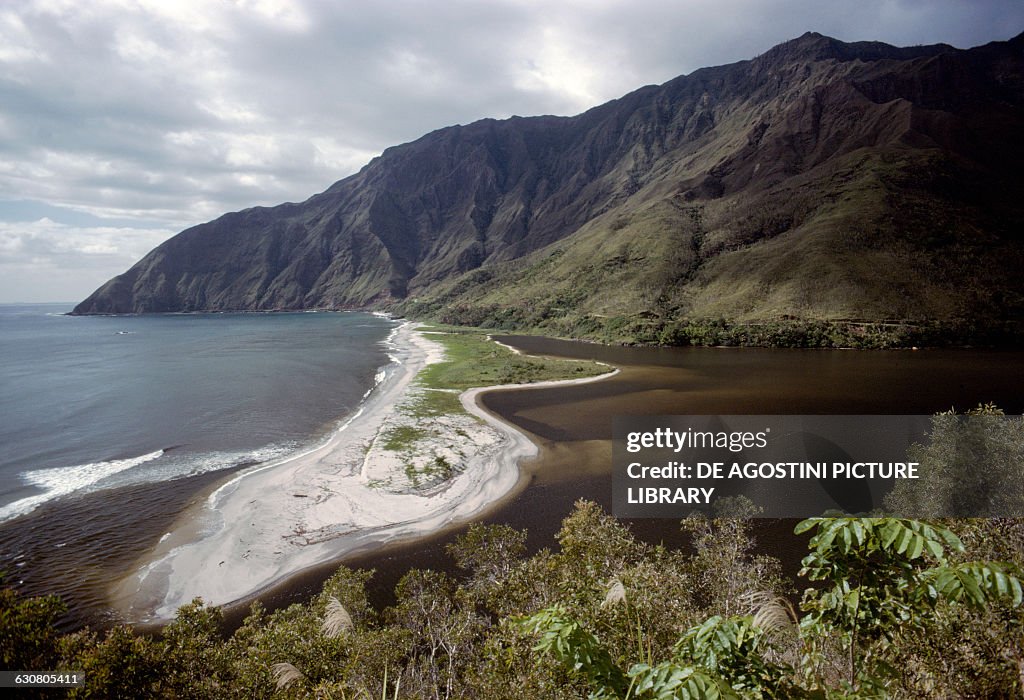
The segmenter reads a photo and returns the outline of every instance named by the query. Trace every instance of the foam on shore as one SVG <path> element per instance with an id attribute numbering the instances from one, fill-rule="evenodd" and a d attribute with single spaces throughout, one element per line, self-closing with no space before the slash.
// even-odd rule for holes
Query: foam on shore
<path id="1" fill-rule="evenodd" d="M 25 472 L 20 475 L 28 484 L 41 490 L 41 492 L 15 501 L 0 508 L 0 523 L 31 512 L 44 503 L 62 496 L 89 489 L 102 480 L 139 465 L 159 458 L 164 454 L 164 450 L 159 450 L 136 457 L 30 471 Z"/>

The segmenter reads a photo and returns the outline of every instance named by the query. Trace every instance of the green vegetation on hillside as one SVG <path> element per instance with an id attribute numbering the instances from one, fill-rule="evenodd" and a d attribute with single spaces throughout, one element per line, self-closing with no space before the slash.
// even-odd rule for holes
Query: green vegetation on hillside
<path id="1" fill-rule="evenodd" d="M 669 342 L 874 347 L 933 343 L 914 334 L 934 321 L 940 325 L 939 343 L 985 342 L 1010 328 L 1017 343 L 1024 314 L 1024 205 L 1024 138 L 1024 67 L 1021 36 L 969 50 L 852 44 L 809 33 L 749 60 L 707 69 L 639 90 L 573 117 L 520 117 L 452 126 L 388 149 L 360 171 L 305 202 L 233 212 L 180 233 L 89 296 L 72 313 L 383 308 L 417 318 L 625 342 Z M 709 337 L 700 327 L 718 319 L 727 325 Z M 808 330 L 782 323 L 790 318 L 811 326 Z"/>
<path id="2" fill-rule="evenodd" d="M 1024 296 L 1017 271 L 1024 263 L 1024 253 L 1016 236 L 1024 215 L 1013 197 L 996 197 L 975 172 L 956 171 L 945 154 L 929 151 L 909 153 L 902 149 L 858 150 L 768 186 L 758 177 L 713 198 L 699 192 L 692 198 L 652 185 L 560 240 L 519 259 L 494 263 L 437 284 L 395 307 L 409 316 L 451 323 L 618 343 L 800 347 L 884 348 L 956 345 L 1020 345 L 1024 339 Z M 691 172 L 676 163 L 681 181 Z"/>
<path id="3" fill-rule="evenodd" d="M 991 322 L 965 320 L 925 321 L 815 320 L 789 318 L 758 321 L 730 321 L 724 318 L 669 320 L 648 314 L 610 316 L 569 314 L 559 317 L 539 316 L 535 307 L 525 306 L 502 307 L 438 306 L 423 303 L 406 307 L 409 315 L 453 323 L 472 325 L 509 332 L 531 333 L 593 340 L 606 343 L 681 346 L 705 346 L 888 349 L 919 347 L 1017 346 L 1024 344 L 1024 325 L 1015 321 Z"/>

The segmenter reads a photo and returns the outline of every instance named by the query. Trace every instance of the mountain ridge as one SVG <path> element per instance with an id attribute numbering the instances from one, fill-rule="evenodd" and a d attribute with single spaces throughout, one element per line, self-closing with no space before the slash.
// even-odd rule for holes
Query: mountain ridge
<path id="1" fill-rule="evenodd" d="M 95 292 L 72 313 L 132 313 L 161 311 L 390 308 L 409 313 L 467 321 L 497 314 L 509 324 L 545 328 L 559 313 L 572 317 L 645 316 L 669 323 L 688 318 L 773 319 L 1018 317 L 1024 307 L 1024 292 L 1012 266 L 1020 263 L 1023 183 L 1015 165 L 1024 154 L 1024 35 L 966 50 L 940 45 L 899 48 L 876 42 L 846 43 L 810 32 L 746 61 L 696 70 L 660 85 L 648 85 L 572 117 L 515 117 L 446 127 L 384 151 L 360 170 L 305 201 L 233 212 L 180 233 Z M 890 266 L 906 274 L 896 288 L 880 271 Z M 834 280 L 827 286 L 810 279 L 823 274 Z"/>

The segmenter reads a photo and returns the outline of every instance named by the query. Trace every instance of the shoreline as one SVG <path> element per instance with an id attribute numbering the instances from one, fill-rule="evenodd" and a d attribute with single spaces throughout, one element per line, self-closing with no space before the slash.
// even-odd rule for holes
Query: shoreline
<path id="1" fill-rule="evenodd" d="M 612 376 L 613 372 L 589 378 L 472 388 L 459 395 L 468 416 L 447 417 L 436 425 L 443 433 L 427 446 L 429 452 L 454 449 L 462 461 L 460 472 L 424 490 L 404 478 L 394 453 L 381 446 L 380 436 L 403 421 L 396 407 L 419 390 L 412 382 L 424 367 L 444 359 L 444 349 L 407 321 L 389 335 L 391 362 L 383 368 L 384 377 L 368 394 L 361 405 L 325 442 L 300 453 L 232 476 L 186 512 L 136 567 L 110 589 L 111 603 L 131 623 L 150 625 L 172 620 L 178 608 L 199 596 L 209 605 L 233 607 L 251 600 L 296 574 L 367 550 L 438 533 L 496 506 L 524 484 L 519 462 L 538 453 L 538 447 L 529 437 L 482 407 L 477 397 L 492 390 L 595 381 Z"/>

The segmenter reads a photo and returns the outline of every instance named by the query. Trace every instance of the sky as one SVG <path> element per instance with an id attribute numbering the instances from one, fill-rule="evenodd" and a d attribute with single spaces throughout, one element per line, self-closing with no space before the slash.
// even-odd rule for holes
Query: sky
<path id="1" fill-rule="evenodd" d="M 576 114 L 644 85 L 661 83 L 699 68 L 751 58 L 784 41 L 813 30 L 845 41 L 878 40 L 897 45 L 947 43 L 963 49 L 1024 32 L 1024 4 L 1018 0 L 570 0 L 377 0 L 205 0 L 0 0 L 0 302 L 78 301 L 179 230 L 246 207 L 304 200 L 357 170 L 386 147 L 407 142 L 435 129 L 488 117 Z"/>

